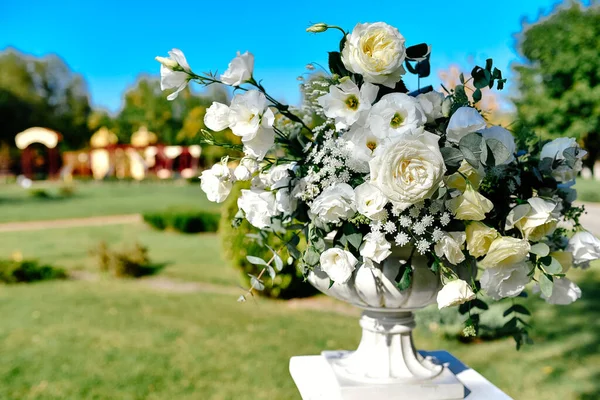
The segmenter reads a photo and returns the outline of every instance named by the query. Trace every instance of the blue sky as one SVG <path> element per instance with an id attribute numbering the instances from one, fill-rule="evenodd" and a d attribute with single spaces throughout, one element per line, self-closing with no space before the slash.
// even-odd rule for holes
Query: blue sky
<path id="1" fill-rule="evenodd" d="M 547 14 L 558 2 L 554 0 L 505 0 L 498 2 L 477 0 L 437 1 L 335 1 L 272 2 L 179 0 L 175 1 L 78 0 L 46 1 L 1 0 L 0 5 L 0 48 L 13 47 L 32 55 L 58 54 L 76 71 L 86 78 L 94 105 L 113 111 L 120 109 L 122 92 L 141 74 L 158 74 L 159 66 L 153 57 L 157 55 L 165 56 L 172 47 L 183 49 L 194 72 L 213 70 L 224 71 L 237 50 L 255 53 L 255 75 L 275 97 L 295 104 L 299 98 L 297 77 L 305 72 L 304 66 L 311 61 L 326 65 L 328 51 L 335 50 L 340 37 L 339 30 L 316 35 L 306 33 L 305 28 L 314 22 L 325 22 L 341 26 L 349 30 L 358 22 L 384 21 L 397 27 L 405 37 L 408 45 L 426 42 L 432 45 L 432 71 L 445 69 L 452 63 L 470 67 L 491 57 L 502 71 L 509 74 L 509 64 L 516 59 L 514 34 L 520 31 L 523 21 L 536 21 L 541 14 Z M 438 84 L 435 71 L 425 84 Z"/>

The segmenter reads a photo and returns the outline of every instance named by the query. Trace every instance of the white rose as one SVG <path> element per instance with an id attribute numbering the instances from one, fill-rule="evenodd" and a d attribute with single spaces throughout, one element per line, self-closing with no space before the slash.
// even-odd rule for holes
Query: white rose
<path id="1" fill-rule="evenodd" d="M 335 125 L 337 130 L 345 129 L 361 119 L 367 118 L 366 116 L 376 98 L 379 89 L 376 85 L 365 82 L 360 89 L 351 79 L 347 78 L 338 85 L 333 85 L 329 87 L 329 93 L 318 98 L 318 103 L 323 109 L 326 116 L 335 120 Z"/>
<path id="2" fill-rule="evenodd" d="M 386 214 L 384 208 L 387 204 L 388 200 L 378 188 L 366 182 L 354 188 L 356 203 L 358 212 L 373 220 L 380 220 L 385 218 Z"/>
<path id="3" fill-rule="evenodd" d="M 232 184 L 233 178 L 230 170 L 227 166 L 225 160 L 224 162 L 213 165 L 211 169 L 203 171 L 200 177 L 201 183 L 201 188 L 206 194 L 209 201 L 220 203 L 224 201 L 232 190 Z"/>
<path id="4" fill-rule="evenodd" d="M 357 24 L 351 34 L 347 35 L 345 44 L 342 53 L 342 60 L 345 66 L 350 71 L 362 75 L 366 82 L 381 84 L 388 87 L 393 88 L 405 72 L 403 65 L 405 57 L 405 39 L 396 28 L 381 22 L 370 24 Z"/>
<path id="5" fill-rule="evenodd" d="M 213 102 L 209 108 L 208 108 L 204 117 L 204 124 L 210 129 L 217 132 L 221 131 L 229 127 L 229 108 L 227 105 L 217 102 Z"/>
<path id="6" fill-rule="evenodd" d="M 509 153 L 508 157 L 504 159 L 500 160 L 495 160 L 496 164 L 508 164 L 514 161 L 514 154 L 516 151 L 516 146 L 515 142 L 514 137 L 511 132 L 504 128 L 499 126 L 493 126 L 480 131 L 485 139 L 495 139 L 502 143 L 507 149 Z"/>
<path id="7" fill-rule="evenodd" d="M 277 215 L 277 210 L 275 196 L 273 192 L 267 191 L 255 190 L 242 190 L 237 202 L 238 208 L 242 210 L 250 224 L 260 229 L 263 229 L 271 225 L 271 218 Z"/>
<path id="8" fill-rule="evenodd" d="M 377 263 L 380 263 L 388 257 L 391 253 L 391 244 L 385 239 L 385 235 L 381 233 L 375 233 L 371 232 L 366 235 L 363 239 L 363 243 L 360 247 L 360 255 L 373 261 Z"/>
<path id="9" fill-rule="evenodd" d="M 509 266 L 520 263 L 526 260 L 528 257 L 531 246 L 527 240 L 504 236 L 501 236 L 492 242 L 484 259 L 479 262 L 479 265 L 485 268 L 501 267 Z"/>
<path id="10" fill-rule="evenodd" d="M 320 257 L 320 264 L 321 270 L 327 274 L 332 281 L 341 284 L 347 283 L 350 279 L 358 261 L 351 252 L 336 248 L 330 248 L 323 252 Z"/>
<path id="11" fill-rule="evenodd" d="M 567 182 L 576 178 L 578 172 L 582 170 L 582 163 L 581 159 L 588 153 L 585 151 L 580 149 L 579 146 L 574 138 L 564 137 L 554 139 L 554 140 L 544 145 L 541 151 L 540 157 L 541 159 L 548 158 L 559 160 L 564 160 L 564 151 L 569 148 L 575 148 L 577 149 L 575 166 L 571 169 L 568 165 L 564 164 L 555 169 L 552 172 L 553 177 L 559 182 Z"/>
<path id="12" fill-rule="evenodd" d="M 391 201 L 400 208 L 404 208 L 428 198 L 439 188 L 446 170 L 445 164 L 438 145 L 438 136 L 428 132 L 424 132 L 416 137 L 402 138 L 391 144 L 376 149 L 375 156 L 369 163 L 371 183 L 377 187 Z"/>
<path id="13" fill-rule="evenodd" d="M 595 260 L 600 259 L 600 240 L 596 238 L 593 234 L 587 231 L 579 231 L 572 236 L 569 240 L 566 251 L 573 253 L 573 261 L 576 266 L 581 266 L 579 265 L 587 266 L 587 263 Z"/>
<path id="14" fill-rule="evenodd" d="M 444 99 L 444 95 L 436 91 L 431 91 L 423 94 L 419 94 L 416 98 L 420 104 L 422 109 L 426 115 L 428 123 L 434 123 L 436 119 L 444 117 L 442 106 Z"/>
<path id="15" fill-rule="evenodd" d="M 415 98 L 403 93 L 391 93 L 382 97 L 371 109 L 367 118 L 367 123 L 371 131 L 377 136 L 382 139 L 393 138 L 417 132 L 419 127 L 423 127 L 427 120 L 424 112 L 419 103 Z"/>
<path id="16" fill-rule="evenodd" d="M 446 283 L 440 291 L 438 292 L 437 297 L 438 308 L 440 309 L 465 303 L 476 298 L 476 296 L 471 287 L 463 280 L 459 279 Z"/>
<path id="17" fill-rule="evenodd" d="M 527 262 L 522 262 L 517 264 L 506 266 L 491 267 L 485 270 L 480 280 L 482 288 L 489 296 L 495 300 L 508 297 L 516 297 L 524 290 L 527 284 L 532 280 L 528 275 L 532 267 Z"/>
<path id="18" fill-rule="evenodd" d="M 454 214 L 456 218 L 461 220 L 480 221 L 485 219 L 485 214 L 491 211 L 494 207 L 492 202 L 476 191 L 469 185 L 467 185 L 465 192 L 461 195 L 446 202 L 448 207 Z"/>
<path id="19" fill-rule="evenodd" d="M 355 215 L 356 211 L 355 195 L 351 186 L 345 183 L 336 183 L 322 191 L 320 195 L 315 199 L 310 207 L 310 211 L 313 215 L 317 216 L 323 221 L 327 223 L 338 223 L 342 220 L 345 220 Z"/>
<path id="20" fill-rule="evenodd" d="M 457 143 L 464 136 L 470 133 L 483 130 L 486 126 L 486 122 L 476 109 L 469 107 L 459 107 L 451 117 L 446 130 L 448 141 Z"/>
<path id="21" fill-rule="evenodd" d="M 547 303 L 555 305 L 568 305 L 581 298 L 582 293 L 580 288 L 575 283 L 564 277 L 562 278 L 554 278 L 553 283 L 553 288 L 551 296 L 547 297 L 542 292 L 541 296 Z M 533 289 L 534 293 L 540 292 L 539 285 L 536 284 Z"/>
<path id="22" fill-rule="evenodd" d="M 472 256 L 477 258 L 486 255 L 493 241 L 500 235 L 495 229 L 491 228 L 480 222 L 470 222 L 466 228 L 466 235 L 467 249 Z"/>
<path id="23" fill-rule="evenodd" d="M 506 219 L 505 230 L 517 228 L 526 239 L 533 241 L 539 241 L 544 237 L 551 234 L 555 229 L 558 223 L 558 218 L 560 214 L 557 209 L 557 203 L 537 197 L 528 199 L 528 204 L 522 204 L 517 206 L 511 210 Z"/>
<path id="24" fill-rule="evenodd" d="M 254 62 L 254 57 L 252 53 L 247 52 L 243 54 L 237 51 L 237 56 L 229 63 L 228 68 L 220 77 L 221 82 L 227 85 L 234 86 L 238 86 L 252 78 Z"/>
<path id="25" fill-rule="evenodd" d="M 168 52 L 169 58 L 159 57 L 155 59 L 161 63 L 160 73 L 161 75 L 161 90 L 164 90 L 176 88 L 174 92 L 168 95 L 167 100 L 174 100 L 178 95 L 187 85 L 191 78 L 189 74 L 191 70 L 183 53 L 181 50 L 175 48 Z"/>
<path id="26" fill-rule="evenodd" d="M 451 264 L 456 265 L 465 260 L 465 256 L 462 250 L 463 245 L 466 239 L 466 235 L 465 232 L 448 232 L 435 244 L 434 248 L 435 254 L 439 257 L 445 256 L 446 258 Z"/>

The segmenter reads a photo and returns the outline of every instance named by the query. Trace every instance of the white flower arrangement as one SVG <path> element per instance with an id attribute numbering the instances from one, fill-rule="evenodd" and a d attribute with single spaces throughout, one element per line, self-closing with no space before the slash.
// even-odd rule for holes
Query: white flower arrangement
<path id="1" fill-rule="evenodd" d="M 315 74 L 303 83 L 305 104 L 297 110 L 275 100 L 253 76 L 254 56 L 250 53 L 238 54 L 222 76 L 193 73 L 181 51 L 173 48 L 169 58 L 156 57 L 161 65 L 161 89 L 176 89 L 168 98 L 172 100 L 191 81 L 206 85 L 222 83 L 237 89 L 230 105 L 215 103 L 206 111 L 205 124 L 212 132 L 228 129 L 241 138 L 241 144 L 217 143 L 210 131 L 202 131 L 205 144 L 224 146 L 246 155 L 229 168 L 232 158 L 226 159 L 201 174 L 201 186 L 211 201 L 224 202 L 236 181 L 251 181 L 252 189 L 240 191 L 238 218 L 244 218 L 265 234 L 295 233 L 284 247 L 306 273 L 318 265 L 334 284 L 344 284 L 365 265 L 378 269 L 396 246 L 409 248 L 411 256 L 418 254 L 427 256 L 431 270 L 439 275 L 444 285 L 438 295 L 439 308 L 456 305 L 471 315 L 471 307 L 482 309 L 481 293 L 494 300 L 519 297 L 530 283 L 551 304 L 569 304 L 582 296 L 579 287 L 564 276 L 570 267 L 587 267 L 589 262 L 600 258 L 600 241 L 580 226 L 579 217 L 584 209 L 572 205 L 576 195 L 570 187 L 581 168 L 581 159 L 585 154 L 574 139 L 562 138 L 546 143 L 528 144 L 525 140 L 517 141 L 507 129 L 489 124 L 476 106 L 484 88 L 503 87 L 505 80 L 489 59 L 484 67 L 475 67 L 471 74 L 475 90 L 469 99 L 464 84 L 445 94 L 432 90 L 431 86 L 410 93 L 401 79 L 406 72 L 428 77 L 431 47 L 424 44 L 405 47 L 405 39 L 395 27 L 382 22 L 359 24 L 351 32 L 319 22 L 306 30 L 317 34 L 334 28 L 343 32 L 340 52 L 330 52 L 328 73 Z M 248 295 L 264 286 L 261 280 L 265 271 L 272 277 L 282 265 L 280 249 L 271 249 L 273 256 L 269 262 L 252 256 L 248 261 L 264 267 L 260 275 L 253 276 Z M 410 257 L 397 273 L 397 290 L 406 290 L 411 284 L 411 261 Z M 469 317 L 466 328 L 477 331 L 477 319 Z M 527 314 L 523 307 L 512 306 L 507 313 Z M 526 325 L 518 323 L 519 337 L 526 336 Z"/>

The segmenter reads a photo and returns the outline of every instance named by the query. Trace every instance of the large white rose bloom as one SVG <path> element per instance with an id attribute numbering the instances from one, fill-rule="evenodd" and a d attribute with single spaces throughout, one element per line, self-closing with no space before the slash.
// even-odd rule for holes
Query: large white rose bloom
<path id="1" fill-rule="evenodd" d="M 486 122 L 476 109 L 464 106 L 457 109 L 450 119 L 446 131 L 448 141 L 458 143 L 461 138 L 469 133 L 480 131 L 486 128 Z"/>
<path id="2" fill-rule="evenodd" d="M 435 244 L 434 248 L 435 254 L 439 257 L 445 256 L 446 258 L 451 264 L 456 265 L 465 260 L 465 256 L 462 250 L 463 245 L 466 239 L 466 235 L 465 232 L 450 232 L 444 233 L 443 237 Z"/>
<path id="3" fill-rule="evenodd" d="M 427 120 L 424 112 L 419 103 L 415 98 L 403 93 L 391 93 L 382 97 L 371 109 L 367 118 L 367 123 L 371 131 L 380 138 L 393 138 L 413 133 L 423 126 Z"/>
<path id="4" fill-rule="evenodd" d="M 351 186 L 345 183 L 337 183 L 326 188 L 312 203 L 310 207 L 310 212 L 324 222 L 329 223 L 338 223 L 343 220 L 350 218 L 355 215 L 357 209 L 356 206 L 354 190 Z"/>
<path id="5" fill-rule="evenodd" d="M 526 260 L 529 254 L 531 247 L 527 240 L 504 236 L 501 236 L 494 240 L 489 247 L 486 257 L 478 263 L 484 268 L 501 267 L 509 266 L 520 263 Z"/>
<path id="6" fill-rule="evenodd" d="M 333 85 L 329 87 L 329 93 L 318 98 L 318 103 L 323 109 L 326 116 L 335 120 L 335 125 L 337 130 L 346 129 L 361 119 L 365 119 L 367 114 L 376 98 L 379 88 L 376 86 L 367 82 L 359 89 L 357 85 L 351 80 L 347 78 L 337 86 Z"/>
<path id="7" fill-rule="evenodd" d="M 364 215 L 373 220 L 380 220 L 385 219 L 386 215 L 384 208 L 387 204 L 388 200 L 378 188 L 367 182 L 365 182 L 354 189 L 356 201 L 357 209 L 360 214 Z"/>
<path id="8" fill-rule="evenodd" d="M 508 164 L 514 161 L 514 154 L 516 151 L 516 146 L 515 142 L 514 137 L 511 132 L 504 128 L 499 126 L 492 126 L 492 127 L 481 130 L 482 136 L 486 139 L 495 139 L 502 143 L 508 150 L 509 154 L 505 159 L 495 160 L 496 164 Z"/>
<path id="9" fill-rule="evenodd" d="M 579 231 L 570 238 L 568 244 L 566 251 L 573 253 L 573 261 L 576 266 L 587 266 L 588 263 L 595 260 L 600 259 L 600 240 L 591 233 L 587 231 Z"/>
<path id="10" fill-rule="evenodd" d="M 431 197 L 441 184 L 446 168 L 438 144 L 438 136 L 428 132 L 424 132 L 418 136 L 406 138 L 401 138 L 390 144 L 376 149 L 374 158 L 369 162 L 371 183 L 377 187 L 389 200 L 399 207 L 404 209 L 411 205 Z"/>
<path id="11" fill-rule="evenodd" d="M 377 263 L 380 263 L 388 257 L 391 253 L 391 244 L 385 239 L 385 235 L 379 231 L 375 233 L 371 232 L 364 236 L 362 245 L 360 247 L 360 255 L 373 261 Z"/>
<path id="12" fill-rule="evenodd" d="M 254 57 L 252 53 L 247 52 L 242 54 L 238 51 L 236 57 L 229 63 L 228 68 L 220 77 L 221 82 L 227 85 L 234 86 L 238 86 L 252 78 L 254 63 Z"/>
<path id="13" fill-rule="evenodd" d="M 202 173 L 200 177 L 201 183 L 201 188 L 206 194 L 209 201 L 220 203 L 224 201 L 232 190 L 233 177 L 232 177 L 230 169 L 226 166 L 226 161 L 213 165 L 211 169 L 205 170 Z"/>
<path id="14" fill-rule="evenodd" d="M 346 41 L 342 53 L 342 60 L 345 66 L 350 71 L 362 75 L 366 82 L 381 84 L 388 87 L 393 88 L 405 72 L 403 65 L 405 57 L 405 39 L 396 28 L 381 22 L 370 24 L 357 24 L 351 33 L 346 36 Z"/>
<path id="15" fill-rule="evenodd" d="M 574 302 L 580 298 L 582 294 L 581 290 L 575 283 L 564 277 L 559 279 L 555 277 L 553 281 L 553 288 L 551 296 L 547 297 L 542 292 L 541 296 L 547 303 L 555 305 L 568 305 Z M 534 293 L 540 292 L 539 285 L 535 285 L 533 289 Z"/>
<path id="16" fill-rule="evenodd" d="M 169 56 L 168 58 L 162 57 L 155 57 L 161 64 L 160 72 L 161 76 L 161 80 L 160 84 L 161 90 L 164 90 L 176 88 L 175 91 L 167 96 L 167 100 L 174 100 L 182 90 L 186 87 L 191 77 L 190 75 L 191 71 L 190 67 L 182 51 L 175 48 L 168 52 Z"/>
<path id="17" fill-rule="evenodd" d="M 444 96 L 442 93 L 435 91 L 431 91 L 423 94 L 419 94 L 416 98 L 425 114 L 427 119 L 427 123 L 434 123 L 436 119 L 444 117 L 442 106 L 444 100 Z"/>
<path id="18" fill-rule="evenodd" d="M 582 170 L 582 158 L 588 153 L 584 150 L 581 150 L 575 139 L 568 137 L 560 137 L 544 145 L 541 151 L 540 158 L 550 158 L 558 160 L 564 160 L 564 150 L 574 147 L 578 149 L 576 162 L 573 168 L 571 168 L 567 165 L 560 166 L 552 171 L 553 177 L 559 182 L 567 182 L 576 178 L 578 172 Z"/>
<path id="19" fill-rule="evenodd" d="M 459 279 L 446 283 L 440 291 L 438 292 L 437 297 L 438 308 L 440 309 L 465 303 L 476 298 L 476 296 L 471 287 L 464 280 Z"/>
<path id="20" fill-rule="evenodd" d="M 271 218 L 278 214 L 274 192 L 254 189 L 252 190 L 242 190 L 237 202 L 238 208 L 244 212 L 245 216 L 249 223 L 257 228 L 262 229 L 269 227 L 271 224 Z"/>
<path id="21" fill-rule="evenodd" d="M 495 300 L 508 297 L 516 297 L 524 290 L 526 286 L 531 280 L 531 276 L 528 276 L 532 266 L 525 262 L 506 266 L 491 267 L 486 269 L 482 275 L 480 280 L 482 288 L 489 296 Z"/>
<path id="22" fill-rule="evenodd" d="M 558 217 L 561 215 L 557 208 L 558 204 L 553 201 L 544 199 L 537 197 L 528 199 L 528 204 L 521 204 L 512 209 L 508 215 L 506 221 L 505 229 L 508 230 L 516 227 L 526 239 L 533 241 L 539 241 L 544 237 L 551 234 L 555 229 L 558 223 Z"/>
<path id="23" fill-rule="evenodd" d="M 329 276 L 331 280 L 339 284 L 344 284 L 348 282 L 352 276 L 353 271 L 354 271 L 358 261 L 351 252 L 336 248 L 330 248 L 323 252 L 320 257 L 320 268 Z"/>

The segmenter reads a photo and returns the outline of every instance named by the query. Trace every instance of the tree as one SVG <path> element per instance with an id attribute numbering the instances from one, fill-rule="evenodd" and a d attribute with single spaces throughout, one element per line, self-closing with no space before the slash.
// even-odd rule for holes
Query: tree
<path id="1" fill-rule="evenodd" d="M 87 89 L 84 79 L 79 75 L 72 72 L 62 59 L 54 55 L 38 58 L 24 55 L 12 48 L 0 53 L 0 117 L 3 123 L 0 129 L 0 141 L 14 147 L 14 137 L 18 132 L 33 126 L 41 126 L 56 130 L 63 135 L 63 146 L 69 148 L 78 148 L 87 142 L 90 136 L 90 132 L 87 126 L 87 120 L 91 111 Z"/>
<path id="2" fill-rule="evenodd" d="M 568 7 L 557 10 L 554 14 L 526 27 L 521 35 L 518 50 L 525 60 L 514 68 L 518 75 L 519 97 L 515 99 L 520 123 L 544 137 L 550 138 L 568 136 L 577 138 L 589 152 L 585 164 L 591 168 L 600 155 L 600 6 L 591 6 L 586 8 L 576 3 L 570 3 Z"/>

